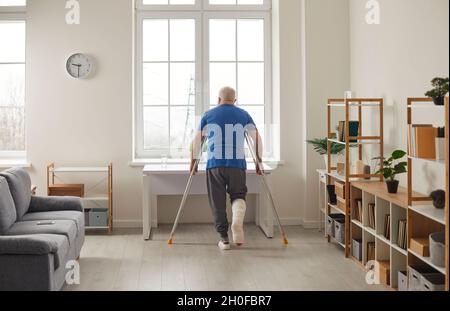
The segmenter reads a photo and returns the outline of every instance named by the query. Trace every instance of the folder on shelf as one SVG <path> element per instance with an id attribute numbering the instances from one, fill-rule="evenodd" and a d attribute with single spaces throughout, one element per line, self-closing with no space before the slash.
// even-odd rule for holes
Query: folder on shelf
<path id="1" fill-rule="evenodd" d="M 428 159 L 436 159 L 435 140 L 437 136 L 437 128 L 435 128 L 431 125 L 411 125 L 408 129 L 408 150 L 410 155 L 414 157 Z"/>

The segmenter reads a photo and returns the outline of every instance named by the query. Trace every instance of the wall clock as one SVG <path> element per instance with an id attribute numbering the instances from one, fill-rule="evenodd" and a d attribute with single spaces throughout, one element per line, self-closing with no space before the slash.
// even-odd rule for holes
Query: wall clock
<path id="1" fill-rule="evenodd" d="M 89 57 L 81 53 L 77 53 L 72 55 L 68 58 L 66 65 L 66 69 L 70 76 L 74 78 L 82 79 L 88 77 L 92 70 L 92 63 Z"/>

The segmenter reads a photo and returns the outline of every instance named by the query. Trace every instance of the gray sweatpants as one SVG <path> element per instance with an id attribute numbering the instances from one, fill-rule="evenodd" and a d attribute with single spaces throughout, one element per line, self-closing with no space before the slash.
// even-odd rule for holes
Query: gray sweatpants
<path id="1" fill-rule="evenodd" d="M 207 180 L 208 196 L 214 219 L 216 229 L 222 238 L 228 238 L 229 223 L 228 222 L 226 207 L 227 193 L 230 195 L 231 203 L 238 199 L 246 200 L 248 190 L 246 184 L 246 171 L 244 170 L 232 168 L 218 168 L 214 169 L 207 170 Z"/>

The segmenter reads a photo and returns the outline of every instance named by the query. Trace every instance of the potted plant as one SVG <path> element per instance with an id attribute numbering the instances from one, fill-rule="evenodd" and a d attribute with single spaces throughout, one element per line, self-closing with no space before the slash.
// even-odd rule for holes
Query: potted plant
<path id="1" fill-rule="evenodd" d="M 374 158 L 382 161 L 383 167 L 374 174 L 382 174 L 386 180 L 387 188 L 389 193 L 394 194 L 398 193 L 399 182 L 395 177 L 400 174 L 407 173 L 407 162 L 401 160 L 405 157 L 407 153 L 401 150 L 396 150 L 391 154 L 389 158 Z"/>
<path id="2" fill-rule="evenodd" d="M 327 137 L 322 139 L 318 139 L 308 140 L 307 143 L 311 144 L 316 152 L 320 155 L 323 156 L 326 164 L 327 170 L 328 168 L 328 141 Z M 337 161 L 336 161 L 335 157 L 339 155 L 342 155 L 345 149 L 345 145 L 332 142 L 331 144 L 331 148 L 330 152 L 332 156 L 332 165 L 335 165 Z"/>
<path id="3" fill-rule="evenodd" d="M 436 77 L 438 78 L 434 78 L 431 82 L 434 88 L 426 93 L 425 96 L 432 98 L 435 104 L 435 105 L 442 106 L 444 105 L 444 100 L 445 96 L 449 91 L 449 78 L 442 78 Z"/>

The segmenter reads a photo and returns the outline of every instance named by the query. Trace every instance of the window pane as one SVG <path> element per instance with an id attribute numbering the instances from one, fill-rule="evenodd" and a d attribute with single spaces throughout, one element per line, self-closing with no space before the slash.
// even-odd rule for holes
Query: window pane
<path id="1" fill-rule="evenodd" d="M 168 95 L 169 90 L 168 87 L 168 63 L 148 63 L 143 65 L 143 74 L 144 106 L 167 105 L 169 100 Z"/>
<path id="2" fill-rule="evenodd" d="M 264 142 L 265 140 L 265 108 L 262 106 L 255 107 L 249 106 L 238 106 L 241 108 L 247 111 L 251 116 L 256 124 L 257 128 L 260 133 L 263 140 Z"/>
<path id="3" fill-rule="evenodd" d="M 169 142 L 168 114 L 168 108 L 164 107 L 144 107 L 144 150 L 160 150 L 167 149 Z"/>
<path id="4" fill-rule="evenodd" d="M 25 65 L 0 65 L 0 151 L 21 151 L 25 150 L 25 117 L 24 113 L 25 95 Z"/>
<path id="5" fill-rule="evenodd" d="M 236 61 L 236 20 L 210 20 L 210 61 Z"/>
<path id="6" fill-rule="evenodd" d="M 168 20 L 144 20 L 143 27 L 143 61 L 168 61 L 169 54 L 168 47 L 169 49 L 168 36 Z"/>
<path id="7" fill-rule="evenodd" d="M 195 48 L 196 44 L 195 29 L 195 20 L 192 19 L 188 20 L 170 20 L 170 60 L 173 61 L 195 61 Z"/>
<path id="8" fill-rule="evenodd" d="M 236 0 L 209 0 L 209 4 L 214 5 L 234 5 L 236 4 Z"/>
<path id="9" fill-rule="evenodd" d="M 194 131 L 196 127 L 195 122 L 195 107 L 171 107 L 171 126 L 170 130 L 171 146 L 171 156 L 180 158 L 189 156 L 189 147 L 194 135 Z"/>
<path id="10" fill-rule="evenodd" d="M 238 100 L 239 104 L 244 105 L 265 105 L 265 88 L 264 63 L 239 63 L 238 68 L 238 84 L 239 82 L 238 91 Z"/>
<path id="11" fill-rule="evenodd" d="M 0 22 L 0 39 L 2 43 L 0 50 L 0 63 L 11 62 L 25 62 L 25 22 L 21 22 Z"/>
<path id="12" fill-rule="evenodd" d="M 264 4 L 264 0 L 209 0 L 209 4 L 212 5 L 256 5 L 262 5 Z"/>
<path id="13" fill-rule="evenodd" d="M 170 105 L 180 105 L 185 106 L 189 105 L 195 107 L 195 63 L 172 63 L 170 71 L 171 71 L 170 100 Z"/>
<path id="14" fill-rule="evenodd" d="M 238 20 L 238 61 L 264 61 L 264 20 Z"/>
<path id="15" fill-rule="evenodd" d="M 25 6 L 26 4 L 26 0 L 0 0 L 0 6 Z"/>
<path id="16" fill-rule="evenodd" d="M 170 4 L 171 5 L 193 5 L 195 4 L 195 0 L 153 0 L 143 0 L 143 4 L 146 5 L 166 5 Z M 197 0 L 199 1 L 201 0 Z"/>
<path id="17" fill-rule="evenodd" d="M 210 104 L 215 105 L 217 101 L 219 91 L 222 87 L 227 86 L 231 87 L 236 88 L 236 67 L 235 63 L 210 63 Z"/>

